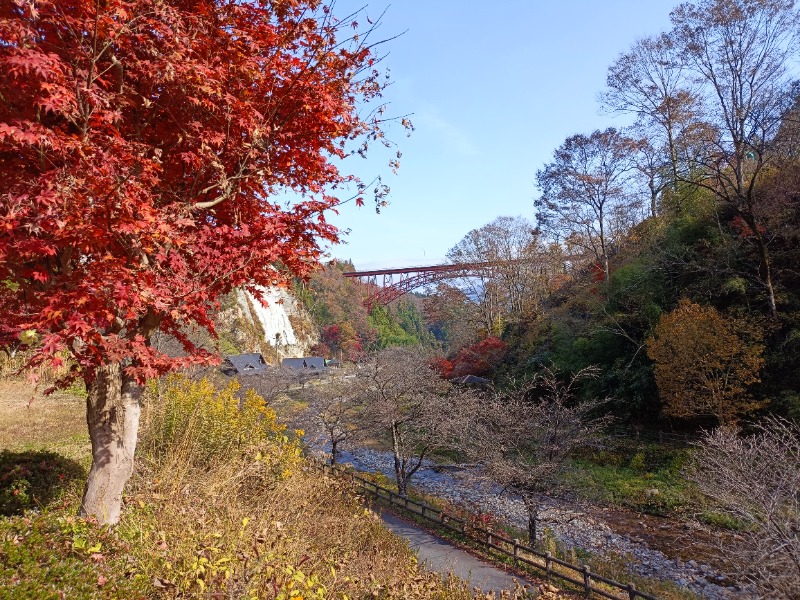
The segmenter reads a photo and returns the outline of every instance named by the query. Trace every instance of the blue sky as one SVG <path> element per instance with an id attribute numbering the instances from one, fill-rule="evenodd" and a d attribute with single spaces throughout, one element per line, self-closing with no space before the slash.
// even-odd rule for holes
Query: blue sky
<path id="1" fill-rule="evenodd" d="M 376 152 L 366 161 L 356 155 L 344 162 L 344 167 L 368 180 L 379 173 L 391 188 L 390 203 L 378 216 L 369 202 L 361 208 L 346 204 L 332 222 L 349 233 L 344 244 L 329 249 L 332 257 L 352 259 L 358 269 L 437 264 L 466 233 L 502 215 L 533 217 L 534 173 L 551 159 L 553 150 L 571 135 L 626 123 L 601 112 L 597 97 L 604 88 L 607 67 L 639 37 L 656 34 L 669 28 L 669 11 L 678 4 L 677 0 L 498 0 L 486 3 L 469 0 L 397 0 L 389 6 L 386 1 L 370 0 L 365 11 L 373 20 L 387 7 L 378 36 L 387 37 L 409 30 L 383 47 L 388 54 L 383 64 L 391 70 L 393 84 L 385 93 L 391 115 L 410 114 L 416 130 L 409 139 L 398 125 L 388 133 L 402 151 L 401 168 L 394 176 L 387 167 L 388 154 Z M 335 12 L 342 15 L 365 5 L 365 1 L 337 0 Z"/>

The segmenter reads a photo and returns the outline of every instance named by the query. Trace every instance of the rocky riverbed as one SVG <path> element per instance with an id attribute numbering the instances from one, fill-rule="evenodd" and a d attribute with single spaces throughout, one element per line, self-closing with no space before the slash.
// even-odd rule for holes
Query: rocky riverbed
<path id="1" fill-rule="evenodd" d="M 710 566 L 694 560 L 684 560 L 677 556 L 669 557 L 662 552 L 652 548 L 639 536 L 631 533 L 617 533 L 599 510 L 550 499 L 540 514 L 539 525 L 549 529 L 558 542 L 568 547 L 584 550 L 594 554 L 613 553 L 625 559 L 631 572 L 644 577 L 672 581 L 704 598 L 715 600 L 747 599 L 758 598 L 750 588 L 728 583 L 725 577 Z M 427 493 L 473 510 L 492 515 L 499 520 L 520 529 L 526 529 L 527 515 L 521 499 L 501 492 L 496 486 L 477 483 L 476 478 L 466 470 L 442 471 L 432 464 L 427 464 L 412 478 L 412 486 Z M 362 448 L 342 453 L 339 462 L 351 464 L 356 470 L 381 473 L 394 478 L 391 453 Z"/>

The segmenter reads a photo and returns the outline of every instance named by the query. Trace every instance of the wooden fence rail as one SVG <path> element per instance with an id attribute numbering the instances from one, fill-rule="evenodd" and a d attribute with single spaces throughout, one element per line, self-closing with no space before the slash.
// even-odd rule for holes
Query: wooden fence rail
<path id="1" fill-rule="evenodd" d="M 345 469 L 324 463 L 318 463 L 324 471 L 348 479 L 367 493 L 450 531 L 461 535 L 481 545 L 511 558 L 515 566 L 527 565 L 544 574 L 545 578 L 557 577 L 582 589 L 587 597 L 595 595 L 612 600 L 658 600 L 654 596 L 637 590 L 633 583 L 623 584 L 604 577 L 591 571 L 588 565 L 575 565 L 552 556 L 550 552 L 542 552 L 524 545 L 516 539 L 509 539 L 503 535 L 478 526 L 471 525 L 465 520 L 434 507 L 401 495 Z M 600 583 L 619 592 L 615 594 L 605 589 L 596 587 L 594 583 Z"/>

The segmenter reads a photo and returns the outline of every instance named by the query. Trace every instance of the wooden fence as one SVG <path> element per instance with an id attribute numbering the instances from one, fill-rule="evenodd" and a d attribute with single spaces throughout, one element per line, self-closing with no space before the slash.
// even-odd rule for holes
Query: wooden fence
<path id="1" fill-rule="evenodd" d="M 582 589 L 587 597 L 595 595 L 612 600 L 658 600 L 654 596 L 637 590 L 633 583 L 623 584 L 604 577 L 591 571 L 588 565 L 578 566 L 552 556 L 550 552 L 541 552 L 522 544 L 516 539 L 510 539 L 502 535 L 479 526 L 471 525 L 465 520 L 444 511 L 401 495 L 342 468 L 319 462 L 323 470 L 336 476 L 347 478 L 368 494 L 445 529 L 463 536 L 484 547 L 511 558 L 515 567 L 530 567 L 543 574 L 548 580 L 552 577 L 557 577 Z M 603 583 L 605 588 L 597 588 L 594 583 Z M 618 591 L 614 593 L 608 589 Z"/>

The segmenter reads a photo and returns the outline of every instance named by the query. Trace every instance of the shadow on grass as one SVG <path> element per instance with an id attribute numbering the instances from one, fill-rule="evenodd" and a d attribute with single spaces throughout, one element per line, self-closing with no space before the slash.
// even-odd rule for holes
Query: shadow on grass
<path id="1" fill-rule="evenodd" d="M 3 449 L 0 453 L 0 516 L 9 516 L 18 515 L 28 509 L 45 506 L 57 499 L 78 480 L 86 479 L 86 471 L 80 464 L 57 453 L 49 451 L 32 451 L 14 452 Z"/>

